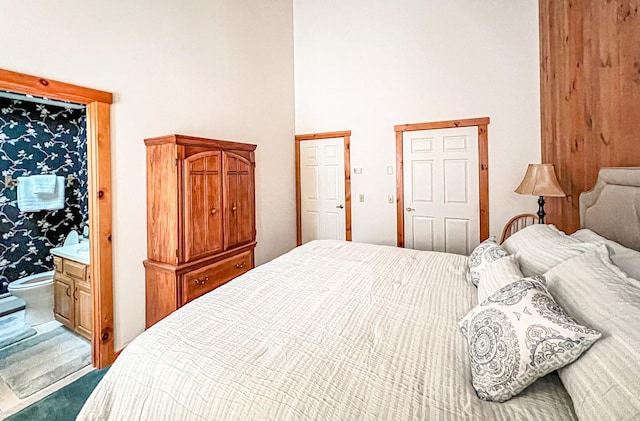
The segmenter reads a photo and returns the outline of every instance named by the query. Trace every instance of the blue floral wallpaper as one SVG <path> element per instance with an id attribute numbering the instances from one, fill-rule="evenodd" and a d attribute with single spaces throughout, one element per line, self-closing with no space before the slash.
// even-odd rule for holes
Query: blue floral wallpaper
<path id="1" fill-rule="evenodd" d="M 45 105 L 24 100 L 0 98 L 0 294 L 7 292 L 8 283 L 19 278 L 53 269 L 53 260 L 49 250 L 62 244 L 67 234 L 72 230 L 79 230 L 88 215 L 86 137 L 86 113 L 84 109 L 74 109 L 50 105 Z M 22 176 L 53 173 L 65 177 L 72 173 L 76 178 L 65 190 L 65 209 L 21 213 L 17 206 L 17 187 L 8 188 L 4 183 L 4 175 L 10 175 L 15 179 Z"/>

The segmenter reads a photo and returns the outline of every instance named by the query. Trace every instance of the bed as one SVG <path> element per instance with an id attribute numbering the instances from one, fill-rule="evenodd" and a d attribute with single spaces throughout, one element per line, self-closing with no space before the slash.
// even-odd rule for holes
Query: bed
<path id="1" fill-rule="evenodd" d="M 578 407 L 555 371 L 539 379 L 507 402 L 497 403 L 479 399 L 472 383 L 468 346 L 457 324 L 478 302 L 478 289 L 469 281 L 467 256 L 336 241 L 313 241 L 259 267 L 183 307 L 146 331 L 127 346 L 87 401 L 77 419 L 116 420 L 128 419 L 167 420 L 241 419 L 246 420 L 358 420 L 362 419 L 399 420 L 418 419 L 441 420 L 526 420 L 539 419 L 572 420 L 585 418 L 584 401 L 591 399 L 587 391 Z M 628 205 L 615 207 L 637 227 L 640 220 L 640 169 L 602 170 L 600 180 L 618 187 L 621 183 L 633 191 L 616 192 L 616 200 L 627 200 Z M 597 199 L 583 200 L 599 234 L 607 238 L 607 229 L 599 226 Z M 552 269 L 550 278 L 570 276 L 574 269 Z M 607 186 L 593 190 L 600 196 L 610 197 Z M 630 247 L 630 243 L 626 235 L 613 237 Z M 573 394 L 581 393 L 585 382 L 578 382 Z M 597 355 L 595 344 L 583 357 Z M 602 410 L 603 419 L 617 415 Z M 633 406 L 621 415 L 632 414 Z"/>

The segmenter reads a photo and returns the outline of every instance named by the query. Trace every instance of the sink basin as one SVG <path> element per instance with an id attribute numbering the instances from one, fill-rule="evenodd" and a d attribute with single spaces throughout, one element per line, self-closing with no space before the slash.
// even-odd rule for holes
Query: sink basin
<path id="1" fill-rule="evenodd" d="M 90 265 L 90 260 L 89 255 L 90 247 L 89 242 L 85 241 L 80 243 L 54 248 L 50 250 L 51 254 L 60 257 L 78 262 L 83 264 Z"/>

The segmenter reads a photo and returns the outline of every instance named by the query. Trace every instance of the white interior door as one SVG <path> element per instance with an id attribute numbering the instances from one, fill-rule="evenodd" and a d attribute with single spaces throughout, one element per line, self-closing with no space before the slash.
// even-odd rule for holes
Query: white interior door
<path id="1" fill-rule="evenodd" d="M 346 239 L 344 152 L 344 139 L 339 137 L 334 139 L 311 140 L 300 142 L 300 159 L 301 219 L 302 244 L 317 239 Z"/>
<path id="2" fill-rule="evenodd" d="M 479 187 L 478 164 L 478 142 L 477 127 L 458 128 L 403 132 L 404 190 L 404 217 L 405 247 L 414 249 L 440 251 L 468 255 L 479 242 Z"/>

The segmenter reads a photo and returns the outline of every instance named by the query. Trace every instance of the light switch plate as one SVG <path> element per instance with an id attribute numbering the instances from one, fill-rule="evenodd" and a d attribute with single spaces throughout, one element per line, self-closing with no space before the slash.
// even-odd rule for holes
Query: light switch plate
<path id="1" fill-rule="evenodd" d="M 360 202 L 364 202 L 365 200 L 364 194 L 360 194 L 359 196 L 359 200 Z"/>
<path id="2" fill-rule="evenodd" d="M 394 197 L 393 195 L 389 195 L 388 198 L 388 203 L 393 204 L 394 202 Z"/>

